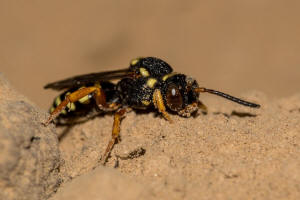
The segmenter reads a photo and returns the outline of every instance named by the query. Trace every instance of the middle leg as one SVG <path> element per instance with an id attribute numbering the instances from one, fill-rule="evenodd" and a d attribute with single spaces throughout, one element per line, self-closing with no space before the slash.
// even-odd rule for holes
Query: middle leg
<path id="1" fill-rule="evenodd" d="M 120 131 L 120 127 L 122 118 L 125 116 L 126 112 L 128 112 L 132 109 L 128 108 L 122 108 L 116 112 L 114 116 L 114 121 L 112 131 L 112 138 L 109 142 L 105 151 L 101 159 L 101 162 L 104 166 L 112 149 L 114 145 L 118 140 Z"/>

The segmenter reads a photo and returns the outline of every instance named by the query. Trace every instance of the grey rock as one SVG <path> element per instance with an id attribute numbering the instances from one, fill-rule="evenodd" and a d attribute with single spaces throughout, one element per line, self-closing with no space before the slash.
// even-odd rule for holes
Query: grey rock
<path id="1" fill-rule="evenodd" d="M 46 114 L 35 106 L 34 104 L 16 91 L 0 73 L 0 199 L 12 200 L 15 199 L 28 199 L 33 200 L 46 199 L 57 190 L 60 184 L 61 180 L 59 176 L 60 157 L 57 136 L 52 127 L 45 127 L 40 123 L 45 119 Z"/>

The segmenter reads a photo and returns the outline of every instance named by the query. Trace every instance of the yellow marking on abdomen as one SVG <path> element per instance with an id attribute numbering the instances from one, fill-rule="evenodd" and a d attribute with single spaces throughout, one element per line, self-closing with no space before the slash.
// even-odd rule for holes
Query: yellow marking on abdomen
<path id="1" fill-rule="evenodd" d="M 50 109 L 50 113 L 52 113 L 55 109 L 55 107 L 53 105 Z"/>
<path id="2" fill-rule="evenodd" d="M 69 103 L 67 106 L 70 111 L 74 111 L 76 108 L 75 104 L 73 103 Z"/>
<path id="3" fill-rule="evenodd" d="M 54 104 L 57 106 L 60 105 L 61 101 L 62 103 L 60 96 L 56 97 Z"/>
<path id="4" fill-rule="evenodd" d="M 89 96 L 90 95 L 87 95 L 78 100 L 81 104 L 89 104 L 90 103 Z"/>

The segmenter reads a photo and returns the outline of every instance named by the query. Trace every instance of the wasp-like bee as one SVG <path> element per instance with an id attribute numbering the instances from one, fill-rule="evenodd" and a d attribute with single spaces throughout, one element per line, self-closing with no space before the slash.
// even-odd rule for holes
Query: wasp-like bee
<path id="1" fill-rule="evenodd" d="M 60 81 L 48 84 L 44 87 L 59 90 L 67 90 L 56 98 L 50 111 L 50 116 L 44 124 L 47 125 L 57 117 L 67 117 L 73 114 L 79 113 L 83 114 L 95 106 L 102 111 L 107 112 L 114 112 L 114 121 L 112 131 L 112 138 L 109 142 L 105 152 L 101 159 L 104 165 L 119 135 L 121 119 L 128 111 L 134 109 L 142 109 L 153 108 L 157 110 L 167 121 L 172 122 L 168 112 L 177 114 L 184 117 L 189 117 L 200 108 L 206 110 L 205 105 L 200 102 L 199 97 L 200 93 L 208 92 L 225 98 L 237 103 L 258 109 L 260 105 L 242 100 L 224 93 L 215 90 L 199 87 L 197 81 L 190 77 L 183 74 L 174 72 L 170 65 L 163 60 L 153 57 L 136 58 L 130 62 L 129 68 L 77 76 Z M 117 83 L 110 82 L 115 79 L 120 79 Z"/>

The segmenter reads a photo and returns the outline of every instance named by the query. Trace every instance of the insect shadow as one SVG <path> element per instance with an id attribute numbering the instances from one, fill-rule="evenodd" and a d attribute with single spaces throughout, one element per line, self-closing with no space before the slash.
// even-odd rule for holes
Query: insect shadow
<path id="1" fill-rule="evenodd" d="M 233 117 L 231 116 L 236 116 L 241 118 L 250 117 L 256 117 L 257 115 L 252 113 L 246 112 L 232 111 L 231 114 L 229 114 L 221 112 L 215 112 L 212 114 L 217 115 L 221 114 L 228 118 Z"/>
<path id="2" fill-rule="evenodd" d="M 101 113 L 94 111 L 96 112 L 93 112 L 84 117 L 80 116 L 74 116 L 70 118 L 60 119 L 55 122 L 55 126 L 58 127 L 62 127 L 64 128 L 61 133 L 58 134 L 58 139 L 60 143 L 69 133 L 76 125 L 83 124 L 90 120 L 94 119 L 98 117 L 102 117 L 105 115 L 113 115 L 113 113 Z"/>

